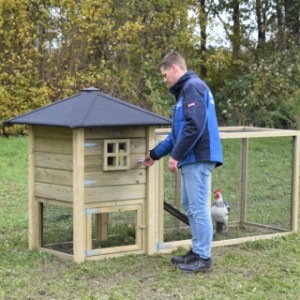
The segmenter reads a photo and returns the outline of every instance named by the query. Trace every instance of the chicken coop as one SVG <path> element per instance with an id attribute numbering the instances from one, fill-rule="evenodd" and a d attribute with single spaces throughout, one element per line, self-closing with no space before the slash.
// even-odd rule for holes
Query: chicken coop
<path id="1" fill-rule="evenodd" d="M 159 126 L 170 126 L 170 120 L 151 112 L 104 94 L 95 88 L 88 88 L 73 96 L 13 118 L 5 122 L 5 125 L 28 124 L 29 139 L 29 248 L 44 251 L 79 262 L 127 253 L 145 253 L 150 254 L 156 252 L 158 181 L 155 175 L 155 169 L 144 167 L 142 163 L 148 150 L 155 146 L 155 128 Z"/>
<path id="2" fill-rule="evenodd" d="M 223 197 L 230 206 L 229 220 L 228 225 L 229 229 L 228 234 L 223 233 L 215 237 L 213 241 L 213 247 L 238 244 L 243 242 L 274 238 L 296 232 L 298 228 L 298 208 L 300 132 L 295 130 L 288 130 L 242 126 L 238 127 L 219 127 L 222 142 L 224 161 L 224 165 L 214 170 L 211 177 L 211 204 L 213 200 L 213 192 L 218 189 L 222 190 Z M 169 177 L 166 165 L 162 160 L 157 170 L 157 176 L 160 180 L 160 198 L 166 202 L 159 202 L 160 207 L 159 212 L 160 244 L 160 252 L 170 252 L 179 247 L 191 247 L 191 238 L 188 223 L 180 202 L 180 173 L 176 176 L 175 180 Z M 156 138 L 158 142 L 165 139 L 170 129 L 156 129 Z M 172 206 L 178 208 L 179 212 L 174 212 L 174 217 L 166 211 L 172 210 Z"/>

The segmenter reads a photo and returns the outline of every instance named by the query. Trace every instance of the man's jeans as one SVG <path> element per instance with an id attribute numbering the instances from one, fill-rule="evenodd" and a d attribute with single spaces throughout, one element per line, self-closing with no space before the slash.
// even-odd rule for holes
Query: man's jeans
<path id="1" fill-rule="evenodd" d="M 210 257 L 213 233 L 209 202 L 210 179 L 210 175 L 215 166 L 215 163 L 207 163 L 195 163 L 182 166 L 181 171 L 181 183 L 182 203 L 188 217 L 192 235 L 192 248 L 193 252 L 198 254 L 200 257 L 205 259 Z"/>

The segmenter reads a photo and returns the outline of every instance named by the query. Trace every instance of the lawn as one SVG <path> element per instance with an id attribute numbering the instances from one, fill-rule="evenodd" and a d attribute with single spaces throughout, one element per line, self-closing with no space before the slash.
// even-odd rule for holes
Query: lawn
<path id="1" fill-rule="evenodd" d="M 171 254 L 141 255 L 129 255 L 117 258 L 77 264 L 67 260 L 63 260 L 48 254 L 28 250 L 27 183 L 27 137 L 11 137 L 9 139 L 0 137 L 0 299 L 152 299 L 299 299 L 300 289 L 300 234 L 294 234 L 281 238 L 262 241 L 250 242 L 236 246 L 213 248 L 214 271 L 208 274 L 186 274 L 179 271 L 170 263 Z M 289 215 L 291 142 L 285 138 L 272 139 L 264 141 L 263 150 L 267 146 L 268 151 L 262 151 L 261 141 L 255 141 L 250 145 L 249 186 L 249 218 L 254 222 L 272 224 L 286 228 L 289 222 Z M 236 220 L 238 213 L 237 196 L 239 184 L 239 159 L 238 146 L 234 143 L 224 142 L 225 163 L 224 167 L 217 169 L 213 179 L 213 188 L 222 188 L 232 208 L 231 220 Z M 172 198 L 172 192 L 166 188 L 166 197 Z M 177 254 L 183 253 L 184 249 L 178 249 Z"/>

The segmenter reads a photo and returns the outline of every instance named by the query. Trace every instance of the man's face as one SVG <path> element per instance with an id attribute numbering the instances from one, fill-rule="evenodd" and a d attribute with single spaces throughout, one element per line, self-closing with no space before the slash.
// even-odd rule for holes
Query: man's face
<path id="1" fill-rule="evenodd" d="M 176 83 L 179 78 L 178 77 L 178 73 L 175 65 L 172 65 L 170 68 L 166 69 L 163 67 L 160 68 L 161 74 L 163 78 L 164 83 L 165 83 L 170 87 L 171 87 Z"/>

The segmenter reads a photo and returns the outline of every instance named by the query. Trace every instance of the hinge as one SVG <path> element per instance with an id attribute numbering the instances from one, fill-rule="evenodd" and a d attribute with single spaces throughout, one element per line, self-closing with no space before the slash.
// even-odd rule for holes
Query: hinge
<path id="1" fill-rule="evenodd" d="M 86 185 L 92 185 L 96 183 L 96 181 L 94 180 L 85 180 L 84 183 Z"/>
<path id="2" fill-rule="evenodd" d="M 84 147 L 88 147 L 86 148 L 91 147 L 99 147 L 99 144 L 95 143 L 84 143 Z"/>
<path id="3" fill-rule="evenodd" d="M 85 257 L 93 256 L 96 255 L 100 255 L 101 253 L 101 251 L 99 250 L 85 250 Z"/>
<path id="4" fill-rule="evenodd" d="M 158 253 L 161 249 L 168 249 L 172 247 L 172 244 L 162 243 L 157 243 L 156 245 L 156 249 Z"/>
<path id="5" fill-rule="evenodd" d="M 142 164 L 144 162 L 145 158 L 143 157 L 138 159 L 138 163 Z"/>
<path id="6" fill-rule="evenodd" d="M 101 210 L 99 209 L 91 209 L 85 208 L 85 214 L 86 216 L 90 214 L 96 214 L 101 212 Z"/>

